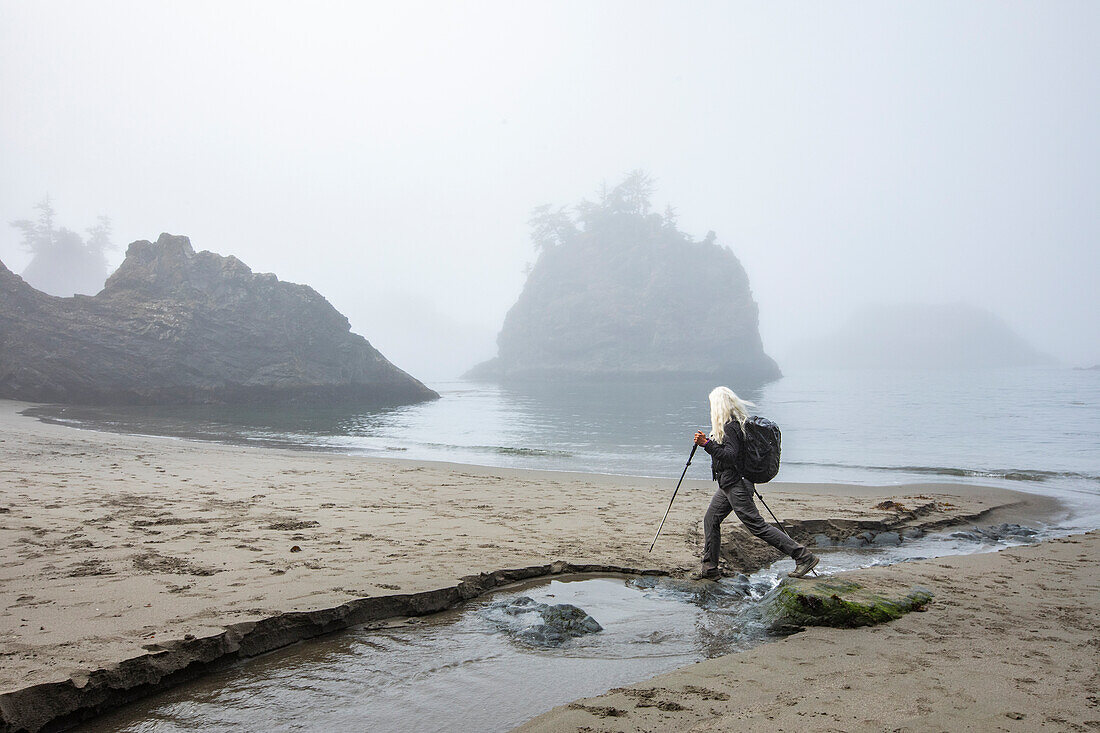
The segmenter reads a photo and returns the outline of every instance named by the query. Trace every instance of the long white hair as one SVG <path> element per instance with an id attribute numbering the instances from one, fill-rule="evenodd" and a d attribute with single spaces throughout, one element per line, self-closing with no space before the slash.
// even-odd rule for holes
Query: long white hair
<path id="1" fill-rule="evenodd" d="M 750 416 L 747 408 L 755 407 L 754 403 L 740 399 L 730 388 L 723 386 L 719 386 L 712 390 L 709 395 L 712 431 L 710 438 L 722 442 L 725 436 L 725 427 L 728 422 L 735 419 L 738 423 L 743 434 L 745 423 Z"/>

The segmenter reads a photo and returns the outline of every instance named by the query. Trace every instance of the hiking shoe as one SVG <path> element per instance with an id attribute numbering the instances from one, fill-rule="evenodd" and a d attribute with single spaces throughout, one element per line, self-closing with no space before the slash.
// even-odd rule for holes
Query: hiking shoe
<path id="1" fill-rule="evenodd" d="M 710 569 L 702 569 L 695 572 L 689 578 L 694 581 L 709 580 L 715 581 L 721 579 L 721 571 L 717 568 Z"/>
<path id="2" fill-rule="evenodd" d="M 788 573 L 788 577 L 797 578 L 802 578 L 814 568 L 819 562 L 819 558 L 811 553 L 808 557 L 801 561 L 796 563 L 796 567 L 793 572 Z"/>

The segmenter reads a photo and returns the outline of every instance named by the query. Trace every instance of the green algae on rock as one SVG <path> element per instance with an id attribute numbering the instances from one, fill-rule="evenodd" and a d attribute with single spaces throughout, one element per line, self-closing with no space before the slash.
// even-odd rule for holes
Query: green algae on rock
<path id="1" fill-rule="evenodd" d="M 807 626 L 823 626 L 851 628 L 878 624 L 897 619 L 908 612 L 922 610 L 932 599 L 932 593 L 926 589 L 914 588 L 902 597 L 890 597 L 871 590 L 853 581 L 831 578 L 812 578 L 814 579 L 787 580 L 780 584 L 765 607 L 765 617 L 770 621 L 769 630 L 775 633 L 793 633 Z"/>

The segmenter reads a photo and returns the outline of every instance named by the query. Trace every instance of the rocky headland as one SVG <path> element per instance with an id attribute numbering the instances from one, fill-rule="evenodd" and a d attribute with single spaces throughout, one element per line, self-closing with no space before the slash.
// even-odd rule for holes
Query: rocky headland
<path id="1" fill-rule="evenodd" d="M 650 212 L 651 183 L 638 172 L 613 189 L 602 194 L 599 203 L 581 202 L 572 214 L 542 206 L 531 220 L 538 255 L 516 304 L 509 310 L 498 337 L 498 356 L 471 369 L 466 378 L 510 381 L 555 379 L 712 378 L 742 385 L 758 385 L 781 376 L 775 361 L 764 352 L 758 325 L 758 312 L 744 268 L 730 249 L 718 243 L 713 233 L 698 242 L 678 230 L 672 210 L 663 215 Z"/>
<path id="2" fill-rule="evenodd" d="M 55 297 L 36 290 L 0 263 L 0 398 L 80 404 L 237 404 L 380 405 L 410 403 L 439 397 L 435 392 L 388 361 L 366 339 L 351 332 L 348 320 L 311 287 L 279 281 L 274 275 L 254 273 L 236 257 L 194 251 L 187 237 L 162 234 L 157 242 L 137 241 L 130 244 L 124 262 L 96 296 Z"/>

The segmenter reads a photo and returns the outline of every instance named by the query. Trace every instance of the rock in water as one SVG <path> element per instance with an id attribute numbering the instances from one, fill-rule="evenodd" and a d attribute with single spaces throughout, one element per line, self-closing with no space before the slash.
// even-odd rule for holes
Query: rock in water
<path id="1" fill-rule="evenodd" d="M 897 546 L 901 544 L 902 540 L 901 536 L 898 532 L 890 531 L 880 532 L 875 534 L 871 544 L 879 547 L 890 546 Z"/>
<path id="2" fill-rule="evenodd" d="M 533 645 L 547 647 L 559 646 L 572 638 L 602 631 L 602 626 L 583 610 L 570 604 L 549 605 L 537 602 L 525 595 L 514 599 L 490 604 L 486 609 L 486 616 L 498 626 L 514 634 L 516 638 Z"/>
<path id="3" fill-rule="evenodd" d="M 973 527 L 972 531 L 960 531 L 954 532 L 950 536 L 957 539 L 962 539 L 974 542 L 995 542 L 1014 541 L 1031 543 L 1037 541 L 1037 530 L 1017 524 L 1003 523 L 998 525 L 991 525 L 984 528 Z"/>
<path id="4" fill-rule="evenodd" d="M 436 393 L 389 362 L 361 336 L 351 333 L 348 320 L 311 287 L 279 281 L 273 274 L 256 274 L 235 257 L 194 251 L 187 237 L 162 234 L 156 243 L 140 240 L 129 245 L 125 260 L 98 295 L 57 298 L 35 290 L 0 263 L 0 398 L 84 404 L 235 403 L 375 406 L 416 402 L 439 397 Z"/>
<path id="5" fill-rule="evenodd" d="M 629 178 L 597 204 L 581 204 L 576 222 L 562 212 L 543 211 L 532 220 L 541 253 L 530 272 L 521 295 L 507 315 L 498 337 L 498 356 L 471 369 L 466 378 L 522 382 L 548 379 L 703 378 L 727 381 L 740 387 L 763 384 L 781 376 L 776 363 L 764 352 L 758 326 L 758 312 L 744 268 L 731 250 L 716 243 L 712 232 L 704 241 L 694 241 L 677 229 L 671 215 L 650 214 L 645 185 Z"/>
<path id="6" fill-rule="evenodd" d="M 785 362 L 830 369 L 867 368 L 892 369 L 961 369 L 1051 365 L 1056 361 L 1042 353 L 1020 336 L 999 315 L 975 306 L 958 303 L 938 305 L 879 304 L 862 308 L 833 333 L 805 342 L 790 351 Z"/>

